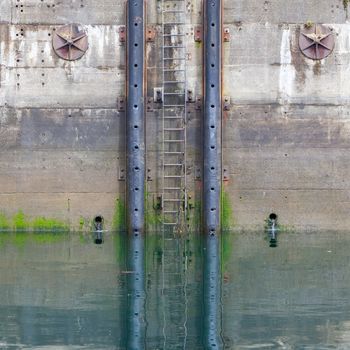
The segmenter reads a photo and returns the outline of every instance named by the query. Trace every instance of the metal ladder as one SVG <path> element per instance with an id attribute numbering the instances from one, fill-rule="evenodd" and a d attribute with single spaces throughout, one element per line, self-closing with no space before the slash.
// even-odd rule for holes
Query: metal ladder
<path id="1" fill-rule="evenodd" d="M 185 31 L 186 9 L 186 0 L 162 0 L 162 66 L 163 70 L 162 75 L 162 96 L 163 100 L 162 117 L 162 201 L 163 223 L 164 227 L 181 230 L 182 224 L 185 228 L 187 205 L 186 157 L 186 147 L 187 141 L 186 136 L 187 110 L 186 103 L 187 99 L 186 64 L 186 35 Z"/>

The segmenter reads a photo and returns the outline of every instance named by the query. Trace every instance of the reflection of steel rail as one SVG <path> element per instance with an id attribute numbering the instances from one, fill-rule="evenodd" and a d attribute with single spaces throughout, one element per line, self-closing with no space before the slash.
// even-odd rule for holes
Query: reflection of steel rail
<path id="1" fill-rule="evenodd" d="M 144 237 L 141 235 L 136 236 L 134 235 L 130 235 L 128 241 L 128 297 L 127 342 L 127 349 L 136 350 L 145 349 L 145 284 L 144 248 Z"/>
<path id="2" fill-rule="evenodd" d="M 126 111 L 127 129 L 127 169 L 128 173 L 127 180 L 127 221 L 129 233 L 138 235 L 143 232 L 144 226 L 144 190 L 145 168 L 145 152 L 144 129 L 144 44 L 145 40 L 144 7 L 144 0 L 133 0 L 128 2 L 127 11 L 127 27 L 128 31 L 127 38 L 127 53 L 128 57 L 127 78 L 127 107 Z"/>
<path id="3" fill-rule="evenodd" d="M 220 185 L 221 181 L 220 176 L 220 170 L 221 164 L 220 160 L 221 148 L 220 136 L 221 122 L 221 29 L 221 0 L 205 0 L 205 6 L 204 35 L 205 41 L 204 58 L 205 74 L 204 109 L 203 142 L 203 156 L 204 160 L 203 171 L 203 189 L 204 209 L 203 216 L 204 232 L 207 234 L 215 235 L 219 228 L 220 220 Z"/>
<path id="4" fill-rule="evenodd" d="M 204 260 L 204 274 L 203 278 L 204 288 L 203 302 L 204 308 L 204 321 L 203 325 L 204 343 L 204 349 L 222 349 L 221 328 L 221 285 L 220 264 L 220 260 L 219 237 L 215 235 L 210 237 L 210 235 L 206 237 L 206 246 Z"/>

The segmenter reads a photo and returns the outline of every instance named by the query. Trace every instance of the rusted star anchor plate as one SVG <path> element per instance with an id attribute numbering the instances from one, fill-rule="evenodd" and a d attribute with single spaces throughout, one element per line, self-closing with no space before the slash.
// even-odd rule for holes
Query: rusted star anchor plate
<path id="1" fill-rule="evenodd" d="M 69 24 L 56 29 L 53 36 L 53 47 L 55 52 L 60 58 L 71 61 L 76 60 L 80 58 L 84 55 L 88 48 L 88 40 L 86 32 L 82 29 L 80 25 L 76 24 Z"/>
<path id="2" fill-rule="evenodd" d="M 300 49 L 305 56 L 311 59 L 316 60 L 320 60 L 325 58 L 333 51 L 335 43 L 334 35 L 330 28 L 319 24 L 315 24 L 308 28 L 303 29 L 300 34 L 299 41 L 299 45 Z"/>

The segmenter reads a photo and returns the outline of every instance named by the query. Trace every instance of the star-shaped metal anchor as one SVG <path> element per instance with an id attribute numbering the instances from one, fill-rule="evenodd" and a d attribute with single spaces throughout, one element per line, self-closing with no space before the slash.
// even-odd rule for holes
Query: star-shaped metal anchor
<path id="1" fill-rule="evenodd" d="M 87 50 L 88 46 L 87 36 L 85 31 L 79 29 L 79 26 L 76 24 L 71 24 L 62 27 L 56 30 L 54 34 L 53 41 L 53 47 L 57 55 L 62 58 L 66 60 L 75 60 L 81 58 Z"/>
<path id="2" fill-rule="evenodd" d="M 299 40 L 299 44 L 300 48 L 304 55 L 311 59 L 318 60 L 322 59 L 328 56 L 332 51 L 334 47 L 334 37 L 332 31 L 328 28 L 324 26 L 316 24 L 309 28 L 302 31 Z"/>

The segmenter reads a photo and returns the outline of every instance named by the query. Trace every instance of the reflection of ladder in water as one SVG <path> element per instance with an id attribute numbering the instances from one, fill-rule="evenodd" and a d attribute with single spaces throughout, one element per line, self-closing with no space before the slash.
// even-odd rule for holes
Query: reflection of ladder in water
<path id="1" fill-rule="evenodd" d="M 187 112 L 186 107 L 187 92 L 186 79 L 186 53 L 185 36 L 186 0 L 162 0 L 162 33 L 163 37 L 162 46 L 162 50 L 163 72 L 162 77 L 163 81 L 162 142 L 162 199 L 163 221 L 164 226 L 180 228 L 180 226 L 185 224 L 187 204 L 186 161 L 186 116 Z"/>

